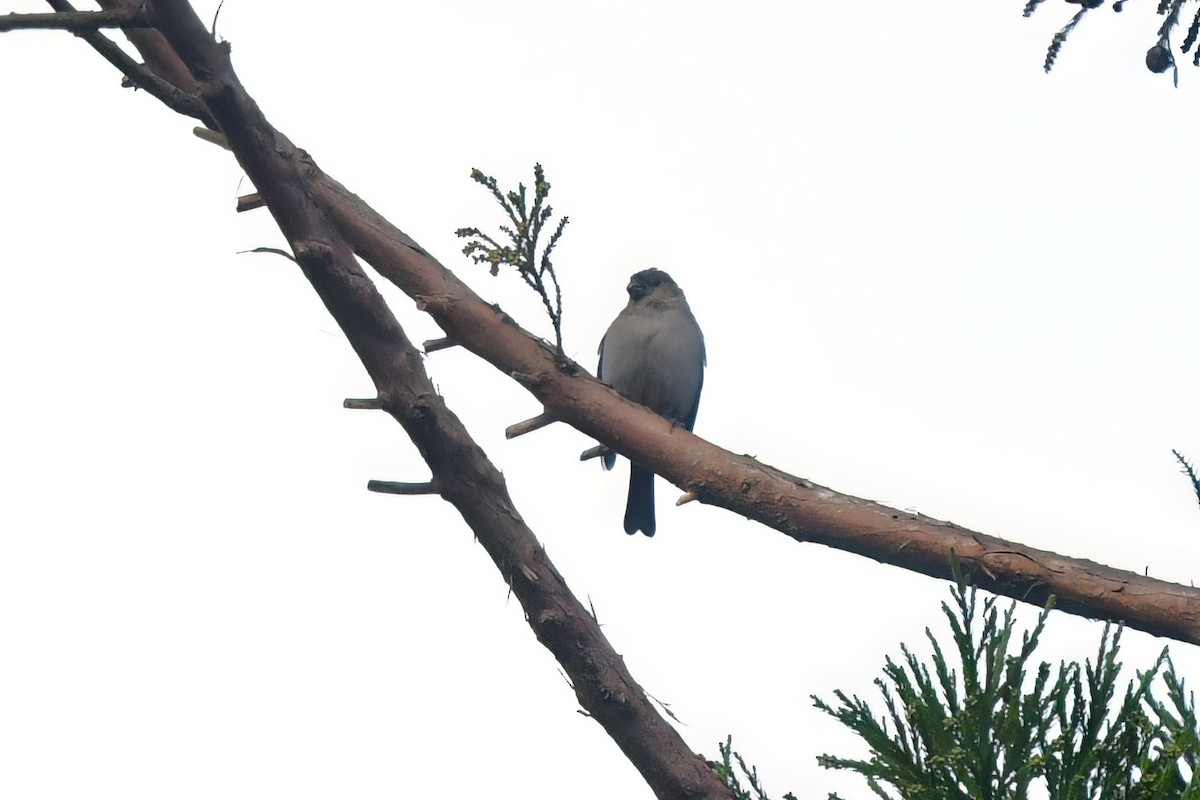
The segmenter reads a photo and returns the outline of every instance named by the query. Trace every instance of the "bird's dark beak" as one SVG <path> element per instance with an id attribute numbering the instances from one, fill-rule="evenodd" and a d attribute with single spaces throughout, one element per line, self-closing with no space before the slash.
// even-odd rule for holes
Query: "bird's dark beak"
<path id="1" fill-rule="evenodd" d="M 627 286 L 627 291 L 630 296 L 636 299 L 639 298 L 645 294 L 645 287 L 642 282 L 635 278 L 631 280 Z"/>

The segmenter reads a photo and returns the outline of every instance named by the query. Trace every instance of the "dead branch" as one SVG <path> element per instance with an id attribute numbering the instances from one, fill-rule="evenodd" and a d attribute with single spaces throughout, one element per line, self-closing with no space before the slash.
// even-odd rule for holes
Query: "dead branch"
<path id="1" fill-rule="evenodd" d="M 402 495 L 417 495 L 440 494 L 439 484 L 435 481 L 420 482 L 416 483 L 369 480 L 367 487 L 368 491 L 379 493 Z"/>
<path id="2" fill-rule="evenodd" d="M 260 246 L 249 250 L 237 251 L 237 254 L 274 254 L 285 258 L 297 264 L 297 259 L 290 253 L 282 249 L 266 246 Z"/>
<path id="3" fill-rule="evenodd" d="M 257 193 L 251 194 L 239 197 L 236 206 L 236 212 L 240 213 L 249 211 L 266 206 L 265 200 Z"/>
<path id="4" fill-rule="evenodd" d="M 192 132 L 196 137 L 208 142 L 216 145 L 226 150 L 230 150 L 228 143 L 223 134 L 207 128 L 195 127 Z"/>
<path id="5" fill-rule="evenodd" d="M 512 425 L 505 429 L 505 433 L 506 439 L 512 439 L 543 428 L 557 421 L 551 414 L 544 413 L 535 417 Z"/>
<path id="6" fill-rule="evenodd" d="M 343 401 L 343 407 L 347 409 L 362 410 L 378 410 L 382 409 L 382 404 L 379 398 L 370 398 L 360 399 L 348 398 Z"/>
<path id="7" fill-rule="evenodd" d="M 125 34 L 144 59 L 147 70 L 188 95 L 195 95 L 199 88 L 199 83 L 185 64 L 167 42 L 159 31 L 153 28 L 126 30 Z M 144 0 L 96 0 L 97 4 L 105 9 L 126 8 L 141 5 Z M 67 0 L 46 0 L 54 8 Z M 150 2 L 151 14 L 155 13 L 160 6 Z"/>
<path id="8" fill-rule="evenodd" d="M 604 726 L 659 797 L 727 798 L 730 794 L 704 760 L 690 751 L 676 731 L 659 715 L 583 606 L 574 597 L 513 505 L 499 471 L 491 464 L 435 390 L 423 367 L 421 354 L 413 347 L 343 238 L 302 189 L 305 164 L 285 155 L 295 149 L 267 122 L 232 70 L 227 50 L 214 43 L 186 0 L 159 0 L 154 4 L 156 25 L 178 57 L 199 78 L 200 96 L 245 172 L 269 200 L 268 207 L 288 241 L 302 270 L 343 331 L 376 385 L 381 404 L 405 429 L 432 470 L 432 486 L 460 512 L 511 586 L 539 640 L 551 650 L 569 675 L 582 705 Z M 411 252 L 423 253 L 410 239 L 397 241 Z"/>
<path id="9" fill-rule="evenodd" d="M 442 337 L 437 339 L 426 340 L 423 344 L 423 349 L 427 354 L 433 352 L 445 349 L 449 349 L 457 346 L 457 342 L 448 337 Z"/>
<path id="10" fill-rule="evenodd" d="M 0 16 L 0 32 L 37 29 L 50 30 L 63 30 L 80 33 L 115 27 L 144 27 L 149 24 L 143 9 L 132 7 L 101 11 L 74 11 L 50 13 L 11 13 Z"/>
<path id="11" fill-rule="evenodd" d="M 586 461 L 606 456 L 608 453 L 613 452 L 610 448 L 604 445 L 598 445 L 583 451 L 580 456 L 580 461 Z"/>
<path id="12" fill-rule="evenodd" d="M 209 127 L 217 127 L 201 104 L 185 90 L 180 82 L 168 80 L 148 70 L 128 56 L 121 48 L 98 31 L 77 31 L 76 35 L 80 37 L 132 82 L 134 86 L 144 90 L 176 112 L 199 120 Z M 47 0 L 48 4 L 58 13 L 79 13 L 68 0 Z M 100 1 L 100 5 L 112 10 L 140 7 L 140 3 L 131 3 L 126 6 L 119 3 L 110 4 Z M 125 33 L 132 38 L 146 38 L 141 34 L 150 34 L 150 29 L 137 30 L 132 28 Z M 188 75 L 188 83 L 195 86 Z"/>

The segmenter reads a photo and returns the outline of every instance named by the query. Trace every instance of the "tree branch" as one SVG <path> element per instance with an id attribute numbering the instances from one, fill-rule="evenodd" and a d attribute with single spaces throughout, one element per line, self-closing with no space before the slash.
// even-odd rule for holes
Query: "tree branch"
<path id="1" fill-rule="evenodd" d="M 823 544 L 941 579 L 951 579 L 948 566 L 952 552 L 981 588 L 1040 606 L 1053 593 L 1061 611 L 1118 622 L 1154 634 L 1200 645 L 1200 590 L 1022 545 L 843 494 L 709 444 L 626 400 L 592 379 L 580 366 L 560 358 L 498 310 L 486 303 L 414 241 L 318 167 L 308 155 L 277 134 L 282 155 L 296 163 L 307 192 L 358 255 L 417 302 L 450 337 L 526 387 L 557 418 L 627 455 L 709 504 L 718 505 L 777 529 L 797 540 Z"/>
<path id="2" fill-rule="evenodd" d="M 915 515 L 841 493 L 715 446 L 628 401 L 595 380 L 577 364 L 559 359 L 553 351 L 481 298 L 423 250 L 406 245 L 411 239 L 316 166 L 306 152 L 295 150 L 295 157 L 306 161 L 312 196 L 363 259 L 417 302 L 451 338 L 522 384 L 543 404 L 545 411 L 696 495 L 701 502 L 719 506 L 772 527 L 802 542 L 816 542 L 941 579 L 952 579 L 949 564 L 952 552 L 980 588 L 1040 606 L 1053 593 L 1059 610 L 1083 616 L 1123 622 L 1132 628 L 1200 645 L 1200 590 L 1018 544 L 928 517 Z"/>
<path id="3" fill-rule="evenodd" d="M 138 88 L 145 90 L 173 111 L 199 120 L 209 127 L 215 129 L 216 125 L 203 107 L 192 95 L 180 88 L 178 83 L 173 83 L 151 72 L 128 56 L 119 46 L 98 31 L 76 31 L 76 35 L 86 42 L 112 65 L 120 71 Z M 48 4 L 61 14 L 79 13 L 68 0 L 47 0 Z M 116 6 L 109 10 L 116 11 L 142 7 L 140 2 L 132 3 L 128 6 Z M 129 31 L 127 35 L 151 34 L 150 29 L 139 31 Z"/>
<path id="4" fill-rule="evenodd" d="M 66 30 L 76 33 L 93 32 L 103 28 L 123 27 L 145 27 L 149 24 L 143 9 L 134 7 L 122 8 L 104 11 L 69 11 L 54 13 L 11 13 L 0 16 L 0 32 L 37 29 L 50 30 Z"/>
<path id="5" fill-rule="evenodd" d="M 186 0 L 160 0 L 155 3 L 157 27 L 197 80 L 202 100 L 226 136 L 233 154 L 261 192 L 303 271 L 361 359 L 376 386 L 381 407 L 402 425 L 431 469 L 432 481 L 421 490 L 435 490 L 461 513 L 518 598 L 537 637 L 563 665 L 584 708 L 603 725 L 660 798 L 729 798 L 730 794 L 704 760 L 690 751 L 677 732 L 663 719 L 602 634 L 594 618 L 573 595 L 512 503 L 502 477 L 437 393 L 423 367 L 422 354 L 413 346 L 339 233 L 304 192 L 300 172 L 305 163 L 290 156 L 292 147 L 269 123 L 238 81 L 225 49 L 215 44 Z"/>
<path id="6" fill-rule="evenodd" d="M 153 28 L 127 30 L 125 34 L 143 57 L 149 70 L 159 77 L 188 94 L 194 94 L 197 90 L 198 84 L 190 71 L 167 42 L 159 31 Z M 145 0 L 96 0 L 97 4 L 105 9 L 126 8 L 142 4 Z M 47 0 L 52 6 L 67 0 Z M 157 8 L 157 4 L 150 4 L 151 16 Z M 211 35 L 206 30 L 206 34 L 211 39 Z"/>
<path id="7" fill-rule="evenodd" d="M 408 495 L 439 494 L 440 488 L 436 481 L 431 481 L 419 483 L 372 480 L 368 482 L 368 491 L 387 494 Z"/>

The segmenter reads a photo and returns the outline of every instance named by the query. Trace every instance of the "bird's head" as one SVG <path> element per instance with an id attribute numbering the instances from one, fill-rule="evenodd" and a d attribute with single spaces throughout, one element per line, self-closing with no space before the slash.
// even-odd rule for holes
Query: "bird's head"
<path id="1" fill-rule="evenodd" d="M 678 286 L 667 272 L 654 268 L 634 273 L 626 289 L 632 300 L 637 301 L 656 293 L 660 287 L 665 289 L 665 294 L 671 295 L 678 292 Z"/>

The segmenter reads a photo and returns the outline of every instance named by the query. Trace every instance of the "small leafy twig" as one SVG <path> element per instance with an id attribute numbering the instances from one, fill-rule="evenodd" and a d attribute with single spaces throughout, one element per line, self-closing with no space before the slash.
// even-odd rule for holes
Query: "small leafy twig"
<path id="1" fill-rule="evenodd" d="M 725 785 L 738 800 L 770 800 L 760 782 L 756 767 L 747 764 L 741 754 L 732 749 L 732 737 L 728 736 L 724 743 L 717 743 L 721 758 L 720 762 L 709 762 Z M 749 783 L 749 789 L 743 788 L 739 775 L 739 770 Z M 783 796 L 783 800 L 796 800 L 795 795 L 789 792 Z"/>
<path id="2" fill-rule="evenodd" d="M 1166 18 L 1159 29 L 1156 43 L 1146 52 L 1145 63 L 1150 72 L 1161 73 L 1173 69 L 1173 80 L 1178 86 L 1178 66 L 1172 53 L 1170 34 L 1180 23 L 1180 15 L 1188 0 L 1159 0 L 1156 10 L 1157 14 Z M 1048 49 L 1043 66 L 1046 72 L 1050 72 L 1068 37 L 1087 12 L 1103 6 L 1106 0 L 1065 0 L 1080 7 L 1067 24 L 1055 34 Z M 1200 34 L 1200 10 L 1197 10 L 1185 37 L 1181 49 L 1185 53 L 1194 46 Z M 1025 17 L 1030 17 L 1045 0 L 1026 0 L 1023 11 Z M 1111 5 L 1114 12 L 1122 12 L 1128 0 L 1117 0 Z M 1193 64 L 1200 66 L 1200 47 L 1193 56 Z"/>
<path id="3" fill-rule="evenodd" d="M 501 192 L 497 179 L 472 168 L 471 178 L 489 190 L 503 209 L 511 224 L 499 226 L 508 243 L 501 244 L 477 228 L 462 228 L 455 231 L 458 237 L 472 239 L 462 250 L 476 263 L 488 263 L 493 276 L 498 275 L 501 265 L 515 267 L 523 280 L 539 294 L 553 325 L 558 353 L 563 354 L 562 331 L 562 296 L 551 256 L 570 218 L 564 216 L 560 219 L 542 253 L 538 257 L 538 240 L 552 214 L 552 207 L 544 203 L 552 187 L 545 179 L 542 166 L 535 163 L 533 208 L 527 206 L 527 187 L 520 183 L 516 191 Z"/>
<path id="4" fill-rule="evenodd" d="M 1047 51 L 1043 66 L 1045 72 L 1049 73 L 1069 35 L 1079 23 L 1090 9 L 1088 6 L 1084 6 L 1076 13 L 1068 23 L 1055 34 Z M 1026 17 L 1031 13 L 1031 9 L 1027 9 Z"/>
<path id="5" fill-rule="evenodd" d="M 1181 47 L 1182 52 L 1188 52 L 1196 42 L 1199 34 L 1200 36 L 1200 9 L 1198 9 L 1192 20 Z M 1193 65 L 1200 65 L 1200 48 L 1197 48 L 1194 54 L 1193 61 Z"/>
<path id="6" fill-rule="evenodd" d="M 1198 502 L 1200 502 L 1200 477 L 1193 466 L 1179 451 L 1172 449 L 1173 454 L 1182 467 L 1182 471 L 1189 479 L 1197 496 Z"/>

